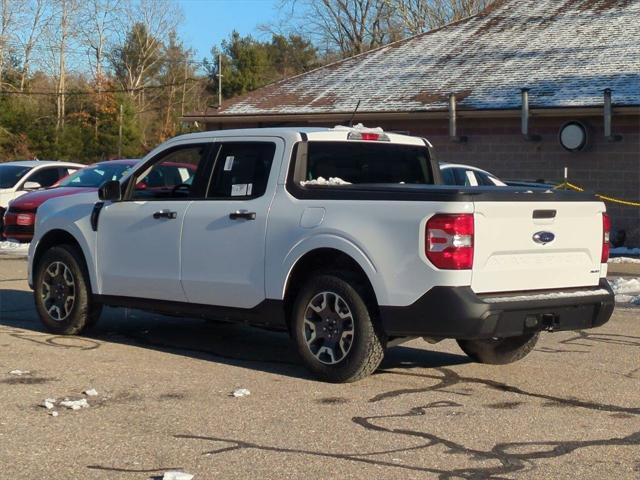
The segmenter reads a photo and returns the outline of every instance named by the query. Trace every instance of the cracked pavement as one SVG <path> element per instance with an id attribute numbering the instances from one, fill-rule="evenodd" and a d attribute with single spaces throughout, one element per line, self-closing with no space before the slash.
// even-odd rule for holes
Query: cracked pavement
<path id="1" fill-rule="evenodd" d="M 127 310 L 107 309 L 95 329 L 80 338 L 47 334 L 39 324 L 26 281 L 26 260 L 0 256 L 0 479 L 31 478 L 66 479 L 72 478 L 159 479 L 166 470 L 185 470 L 199 479 L 292 478 L 322 479 L 338 475 L 342 478 L 470 479 L 497 478 L 553 479 L 596 478 L 636 479 L 640 477 L 640 308 L 617 309 L 611 322 L 596 330 L 545 334 L 533 353 L 520 362 L 505 367 L 471 364 L 452 340 L 433 345 L 417 340 L 389 350 L 379 373 L 355 384 L 337 385 L 316 382 L 300 365 L 286 335 L 237 325 L 173 318 Z M 47 398 L 87 399 L 90 407 L 74 411 L 58 407 L 56 418 L 39 405 Z M 251 396 L 236 399 L 229 395 L 236 388 L 249 388 Z M 99 393 L 94 397 L 83 397 L 82 391 L 94 387 Z M 8 373 L 17 369 L 30 372 L 19 376 Z"/>

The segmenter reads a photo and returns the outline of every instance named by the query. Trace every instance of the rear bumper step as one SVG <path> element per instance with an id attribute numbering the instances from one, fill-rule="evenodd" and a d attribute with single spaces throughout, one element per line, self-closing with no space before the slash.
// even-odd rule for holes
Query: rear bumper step
<path id="1" fill-rule="evenodd" d="M 606 279 L 601 279 L 599 286 L 562 290 L 520 292 L 509 294 L 476 295 L 469 287 L 435 287 L 411 305 L 404 307 L 381 306 L 380 310 L 384 331 L 390 336 L 426 336 L 438 338 L 474 339 L 515 336 L 543 330 L 556 331 L 595 328 L 607 322 L 612 315 L 615 303 L 614 294 Z"/>

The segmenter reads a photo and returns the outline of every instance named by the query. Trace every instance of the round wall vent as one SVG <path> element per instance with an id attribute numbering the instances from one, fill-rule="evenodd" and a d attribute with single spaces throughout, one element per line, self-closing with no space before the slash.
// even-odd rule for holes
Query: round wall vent
<path id="1" fill-rule="evenodd" d="M 571 152 L 575 152 L 583 150 L 586 147 L 588 139 L 588 134 L 586 126 L 580 122 L 576 121 L 572 121 L 563 125 L 560 130 L 559 136 L 559 140 L 562 147 Z"/>

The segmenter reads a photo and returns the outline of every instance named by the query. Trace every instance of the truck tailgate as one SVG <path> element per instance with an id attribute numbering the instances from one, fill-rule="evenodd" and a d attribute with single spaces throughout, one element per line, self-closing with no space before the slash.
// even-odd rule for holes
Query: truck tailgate
<path id="1" fill-rule="evenodd" d="M 605 206 L 599 202 L 481 202 L 475 202 L 475 235 L 474 259 L 471 288 L 475 293 L 483 293 L 554 289 L 599 285 L 603 231 L 602 215 Z"/>

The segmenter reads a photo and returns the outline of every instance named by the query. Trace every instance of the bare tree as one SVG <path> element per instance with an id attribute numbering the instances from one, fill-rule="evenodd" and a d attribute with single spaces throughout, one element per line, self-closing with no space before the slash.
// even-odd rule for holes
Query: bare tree
<path id="1" fill-rule="evenodd" d="M 392 21 L 393 13 L 386 0 L 281 0 L 280 8 L 291 8 L 291 12 L 303 12 L 298 19 L 308 33 L 315 37 L 316 43 L 327 46 L 327 50 L 338 50 L 343 57 L 361 53 L 384 44 L 395 39 Z"/>
<path id="2" fill-rule="evenodd" d="M 94 118 L 94 136 L 98 138 L 99 126 L 99 120 L 98 105 L 102 103 L 102 91 L 106 78 L 104 74 L 104 66 L 109 46 L 118 27 L 123 9 L 121 0 L 86 0 L 80 10 L 80 33 L 82 42 L 90 48 L 89 62 L 92 71 L 96 93 L 96 112 Z"/>
<path id="3" fill-rule="evenodd" d="M 21 28 L 17 35 L 18 41 L 21 46 L 22 52 L 22 66 L 20 74 L 20 91 L 24 91 L 25 86 L 29 73 L 32 54 L 35 46 L 42 33 L 44 28 L 49 20 L 47 16 L 47 8 L 48 0 L 31 0 L 23 11 L 19 23 Z"/>
<path id="4" fill-rule="evenodd" d="M 153 82 L 162 68 L 164 50 L 170 36 L 177 28 L 181 20 L 181 12 L 174 2 L 170 0 L 129 0 L 125 7 L 124 22 L 121 26 L 121 32 L 125 32 L 125 36 L 113 50 L 110 57 L 115 76 L 121 84 L 134 99 L 137 107 L 137 115 L 143 135 L 143 142 L 146 142 L 146 134 L 148 123 L 148 105 L 157 99 L 158 95 L 152 99 L 148 97 L 146 90 Z"/>
<path id="5" fill-rule="evenodd" d="M 90 48 L 91 55 L 89 60 L 94 78 L 98 90 L 103 77 L 104 66 L 107 54 L 109 43 L 120 25 L 120 20 L 121 16 L 124 12 L 122 0 L 84 0 L 83 4 L 80 11 L 80 34 L 84 43 Z"/>
<path id="6" fill-rule="evenodd" d="M 66 107 L 66 50 L 68 46 L 70 36 L 73 35 L 72 30 L 73 15 L 77 7 L 75 0 L 59 0 L 59 40 L 58 45 L 59 49 L 58 53 L 59 63 L 57 94 L 57 122 L 56 127 L 58 129 L 64 126 Z"/>
<path id="7" fill-rule="evenodd" d="M 407 35 L 415 35 L 436 28 L 472 15 L 477 13 L 486 7 L 492 0 L 384 0 L 389 9 L 393 11 L 397 20 Z"/>
<path id="8" fill-rule="evenodd" d="M 17 31 L 17 24 L 16 20 L 25 4 L 24 0 L 0 0 L 0 86 L 1 88 L 4 76 L 5 64 L 7 60 L 7 56 L 11 47 L 11 44 Z"/>
<path id="9" fill-rule="evenodd" d="M 126 37 L 121 39 L 118 46 L 114 49 L 111 59 L 116 75 L 128 91 L 134 96 L 140 98 L 139 94 L 153 77 L 152 73 L 157 72 L 161 65 L 163 48 L 171 33 L 175 31 L 181 19 L 175 4 L 168 0 L 142 0 L 134 3 L 130 1 L 126 6 L 124 18 L 125 23 L 121 25 L 121 32 L 125 32 Z"/>
<path id="10" fill-rule="evenodd" d="M 56 131 L 60 130 L 65 125 L 68 65 L 68 55 L 74 54 L 73 43 L 77 37 L 78 5 L 78 0 L 48 0 L 46 7 L 50 14 L 50 21 L 46 24 L 45 35 L 46 45 L 40 45 L 41 50 L 45 51 L 49 54 L 40 59 L 47 64 L 47 68 L 52 72 L 56 82 Z"/>
<path id="11" fill-rule="evenodd" d="M 301 30 L 313 38 L 315 44 L 331 56 L 331 52 L 337 52 L 343 57 L 354 55 L 402 38 L 408 35 L 415 35 L 477 13 L 490 4 L 492 0 L 280 0 L 279 4 L 288 20 L 289 29 Z M 263 25 L 261 29 L 269 31 L 282 30 L 282 25 Z"/>

